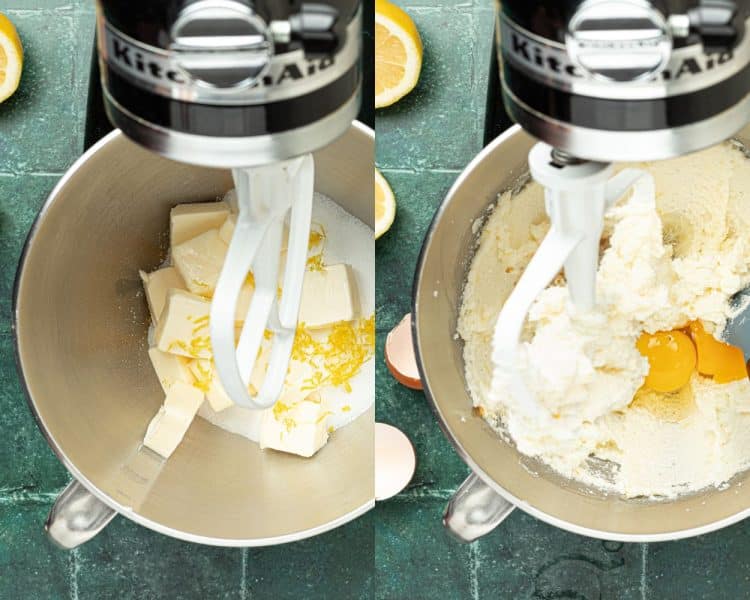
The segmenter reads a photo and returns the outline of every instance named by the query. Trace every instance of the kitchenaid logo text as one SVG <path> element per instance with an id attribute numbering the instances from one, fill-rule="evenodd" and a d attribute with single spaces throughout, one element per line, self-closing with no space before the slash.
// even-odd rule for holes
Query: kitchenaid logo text
<path id="1" fill-rule="evenodd" d="M 189 84 L 189 80 L 168 58 L 146 53 L 120 39 L 112 38 L 112 50 L 110 54 L 111 59 L 130 72 L 134 72 L 154 79 L 167 81 L 177 84 Z M 334 57 L 326 57 L 313 61 L 304 61 L 304 63 L 290 62 L 283 63 L 254 85 L 277 86 L 289 81 L 296 81 L 315 74 L 330 67 L 334 64 Z"/>
<path id="2" fill-rule="evenodd" d="M 268 68 L 263 75 L 250 85 L 239 88 L 232 87 L 222 88 L 202 85 L 180 66 L 177 53 L 146 45 L 123 34 L 106 21 L 103 14 L 97 16 L 97 29 L 100 54 L 112 71 L 127 79 L 130 84 L 166 98 L 182 101 L 232 106 L 260 105 L 300 97 L 323 89 L 357 67 L 360 55 L 360 37 L 361 19 L 359 13 L 347 26 L 346 41 L 335 55 L 308 60 L 301 50 L 272 57 Z"/>
<path id="3" fill-rule="evenodd" d="M 584 80 L 593 84 L 597 83 L 571 61 L 565 48 L 558 45 L 547 44 L 526 34 L 507 21 L 503 19 L 501 31 L 502 46 L 506 60 L 524 70 L 533 72 L 544 78 L 547 84 L 556 84 L 565 90 Z M 670 62 L 660 75 L 661 81 L 675 83 L 687 80 L 693 76 L 715 71 L 726 65 L 730 68 L 735 55 L 731 51 L 709 54 L 705 54 L 700 46 L 674 50 Z M 610 92 L 614 92 L 610 83 L 600 82 L 604 86 L 610 86 Z"/>
<path id="4" fill-rule="evenodd" d="M 109 54 L 110 62 L 117 64 L 126 71 L 149 81 L 155 81 L 169 82 L 180 85 L 187 85 L 191 83 L 187 75 L 179 69 L 169 57 L 143 51 L 136 47 L 116 37 L 110 37 L 111 45 Z M 335 64 L 334 57 L 324 57 L 313 61 L 285 62 L 274 64 L 270 73 L 254 84 L 254 86 L 278 86 L 288 82 L 301 80 L 329 68 Z"/>
<path id="5" fill-rule="evenodd" d="M 556 48 L 540 44 L 512 30 L 510 37 L 510 43 L 505 46 L 514 56 L 529 65 L 546 69 L 555 74 L 562 74 L 572 77 L 586 77 L 585 73 L 567 59 L 567 53 Z M 708 55 L 702 54 L 672 61 L 661 74 L 662 78 L 668 80 L 676 80 L 683 76 L 699 74 L 726 63 L 732 59 L 733 55 L 731 51 Z"/>

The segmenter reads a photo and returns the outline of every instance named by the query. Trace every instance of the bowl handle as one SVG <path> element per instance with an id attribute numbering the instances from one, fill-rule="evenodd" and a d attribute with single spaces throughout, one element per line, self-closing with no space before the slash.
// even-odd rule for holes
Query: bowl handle
<path id="1" fill-rule="evenodd" d="M 513 510 L 516 506 L 506 500 L 480 479 L 476 474 L 472 473 L 462 484 L 450 500 L 443 515 L 443 524 L 449 533 L 460 542 L 469 543 L 487 534 L 500 524 Z"/>
<path id="2" fill-rule="evenodd" d="M 98 534 L 114 517 L 117 512 L 92 494 L 78 481 L 74 479 L 61 493 L 56 500 L 45 523 L 45 530 L 52 541 L 62 549 L 72 549 L 88 541 Z"/>

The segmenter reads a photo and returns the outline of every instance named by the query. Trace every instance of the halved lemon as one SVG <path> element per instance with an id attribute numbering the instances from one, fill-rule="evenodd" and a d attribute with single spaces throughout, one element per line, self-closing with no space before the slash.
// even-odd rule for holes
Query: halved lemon
<path id="1" fill-rule="evenodd" d="M 4 101 L 14 93 L 18 87 L 20 80 L 23 62 L 23 51 L 19 36 L 12 22 L 4 15 L 0 12 L 0 102 Z"/>
<path id="2" fill-rule="evenodd" d="M 396 204 L 395 197 L 392 190 L 387 182 L 377 168 L 375 170 L 375 239 L 377 239 L 390 229 L 395 217 L 396 209 Z"/>
<path id="3" fill-rule="evenodd" d="M 397 6 L 386 0 L 376 0 L 375 13 L 375 107 L 379 108 L 392 105 L 413 90 L 418 81 L 422 64 L 423 49 L 421 39 L 414 23 L 407 13 Z"/>

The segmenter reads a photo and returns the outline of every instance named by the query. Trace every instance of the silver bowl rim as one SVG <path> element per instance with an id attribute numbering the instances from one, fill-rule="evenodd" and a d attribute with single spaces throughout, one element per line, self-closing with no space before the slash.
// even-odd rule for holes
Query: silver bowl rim
<path id="1" fill-rule="evenodd" d="M 18 310 L 17 306 L 22 278 L 27 256 L 33 243 L 39 227 L 49 208 L 55 201 L 62 189 L 93 155 L 103 147 L 122 137 L 128 139 L 121 130 L 115 129 L 85 151 L 64 174 L 50 193 L 35 219 L 23 246 L 16 273 L 13 288 L 11 327 L 13 334 L 16 366 L 26 399 L 37 425 L 49 445 L 64 467 L 93 495 L 103 503 L 140 525 L 157 532 L 180 540 L 207 545 L 226 547 L 256 547 L 276 545 L 301 540 L 324 533 L 352 521 L 375 507 L 374 499 L 343 515 L 318 527 L 280 536 L 244 539 L 233 539 L 196 535 L 165 526 L 158 522 L 142 516 L 117 501 L 96 486 L 69 460 L 47 428 L 36 408 L 26 380 L 20 355 L 18 335 Z M 358 121 L 354 121 L 351 127 L 374 141 L 375 135 L 373 129 Z"/>
<path id="2" fill-rule="evenodd" d="M 437 398 L 440 394 L 430 389 L 426 372 L 422 358 L 422 349 L 419 342 L 417 313 L 422 277 L 432 237 L 445 212 L 448 205 L 457 194 L 476 167 L 490 156 L 507 139 L 521 132 L 522 128 L 516 124 L 508 129 L 481 150 L 460 173 L 436 211 L 426 232 L 419 254 L 413 282 L 412 293 L 412 338 L 420 376 L 424 384 L 424 392 L 441 429 L 460 457 L 470 468 L 476 474 L 497 493 L 518 508 L 531 515 L 551 525 L 576 534 L 604 540 L 615 540 L 625 542 L 654 542 L 676 540 L 705 534 L 736 523 L 750 516 L 750 506 L 730 516 L 705 525 L 662 533 L 646 534 L 627 534 L 585 527 L 559 518 L 541 510 L 513 495 L 484 471 L 465 449 L 446 421 Z M 663 501 L 666 505 L 670 501 Z"/>

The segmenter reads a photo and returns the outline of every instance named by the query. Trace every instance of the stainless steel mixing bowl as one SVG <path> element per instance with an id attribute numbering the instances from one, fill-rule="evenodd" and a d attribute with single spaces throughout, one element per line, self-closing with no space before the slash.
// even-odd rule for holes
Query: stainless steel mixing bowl
<path id="1" fill-rule="evenodd" d="M 491 143 L 473 160 L 459 177 L 436 213 L 425 239 L 416 271 L 413 300 L 413 336 L 425 390 L 444 432 L 473 473 L 455 494 L 446 511 L 444 523 L 455 536 L 465 541 L 473 540 L 491 530 L 516 507 L 558 527 L 588 536 L 626 541 L 652 541 L 674 539 L 705 533 L 741 520 L 750 514 L 750 486 L 747 472 L 737 475 L 725 489 L 713 489 L 667 501 L 628 500 L 616 495 L 607 495 L 561 477 L 542 464 L 519 453 L 514 446 L 503 441 L 482 418 L 472 414 L 472 401 L 465 382 L 462 343 L 454 337 L 463 288 L 476 240 L 471 225 L 497 197 L 498 193 L 511 188 L 527 170 L 527 155 L 535 140 L 516 126 Z M 736 136 L 746 144 L 750 139 L 750 126 Z"/>
<path id="2" fill-rule="evenodd" d="M 182 539 L 214 545 L 259 546 L 296 540 L 321 533 L 357 517 L 374 506 L 374 416 L 373 409 L 333 435 L 329 444 L 312 460 L 260 450 L 256 444 L 196 419 L 176 453 L 163 464 L 147 451 L 139 450 L 145 429 L 163 401 L 163 393 L 147 356 L 148 313 L 137 269 L 154 269 L 164 260 L 170 208 L 177 203 L 214 199 L 232 186 L 230 172 L 175 163 L 143 150 L 114 131 L 76 162 L 51 193 L 30 233 L 17 273 L 14 313 L 18 363 L 33 412 L 48 442 L 75 479 L 58 500 L 48 520 L 48 531 L 59 544 L 70 548 L 90 538 L 118 512 L 149 528 Z M 357 123 L 341 138 L 316 154 L 316 190 L 331 197 L 352 214 L 372 226 L 374 134 Z"/>

